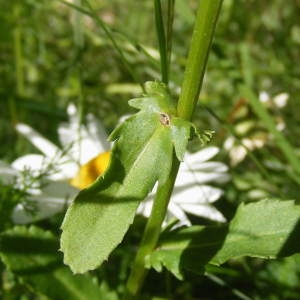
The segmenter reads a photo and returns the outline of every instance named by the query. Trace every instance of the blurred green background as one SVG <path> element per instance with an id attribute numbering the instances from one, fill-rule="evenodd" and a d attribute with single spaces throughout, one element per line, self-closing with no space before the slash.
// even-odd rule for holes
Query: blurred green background
<path id="1" fill-rule="evenodd" d="M 66 108 L 69 103 L 75 103 L 83 110 L 83 117 L 90 112 L 97 116 L 110 133 L 120 117 L 133 111 L 127 104 L 128 100 L 141 93 L 140 83 L 150 80 L 160 80 L 159 54 L 154 23 L 153 2 L 149 0 L 139 1 L 130 0 L 90 1 L 98 17 L 106 23 L 129 63 L 135 75 L 135 80 L 124 64 L 118 52 L 97 22 L 88 16 L 80 14 L 60 1 L 13 0 L 0 2 L 0 159 L 9 162 L 23 154 L 37 151 L 23 138 L 17 135 L 14 127 L 17 122 L 27 123 L 57 144 L 57 124 L 67 120 Z M 240 202 L 258 200 L 268 196 L 296 199 L 300 192 L 299 181 L 295 180 L 295 174 L 262 120 L 256 116 L 247 100 L 239 96 L 238 86 L 245 81 L 259 96 L 284 137 L 292 144 L 296 156 L 300 157 L 300 0 L 264 0 L 224 0 L 222 9 L 210 55 L 202 92 L 194 120 L 198 127 L 216 131 L 212 143 L 222 148 L 218 158 L 230 166 L 231 180 L 224 188 L 225 194 L 217 206 L 230 219 Z M 276 261 L 264 261 L 246 258 L 233 261 L 218 269 L 212 268 L 205 277 L 188 274 L 188 281 L 180 282 L 169 275 L 151 273 L 147 284 L 147 292 L 163 299 L 300 299 L 300 255 L 289 258 Z M 198 0 L 176 0 L 170 80 L 170 87 L 175 99 L 179 93 Z M 2 275 L 2 296 L 6 299 L 44 299 L 17 281 L 5 279 Z M 126 249 L 116 253 L 112 260 L 117 262 L 113 266 L 109 265 L 95 275 L 109 278 L 110 286 L 117 289 L 115 274 L 123 278 L 128 261 Z M 233 149 L 240 141 L 248 145 L 258 164 L 248 155 L 239 161 L 235 161 Z M 57 221 L 41 223 L 41 227 L 57 232 Z M 140 233 L 140 228 L 138 223 L 135 232 L 127 240 L 135 240 Z M 197 141 L 190 144 L 191 150 L 200 148 Z M 232 141 L 233 132 L 237 139 Z"/>

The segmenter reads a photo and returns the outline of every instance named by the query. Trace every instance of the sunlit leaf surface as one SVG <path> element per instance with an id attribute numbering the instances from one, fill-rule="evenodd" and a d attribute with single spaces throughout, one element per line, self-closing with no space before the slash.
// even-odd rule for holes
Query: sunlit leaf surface
<path id="1" fill-rule="evenodd" d="M 207 263 L 218 265 L 222 264 L 232 258 L 247 256 L 265 258 L 274 258 L 288 256 L 300 251 L 299 237 L 300 231 L 299 221 L 300 219 L 300 206 L 295 204 L 294 201 L 283 201 L 271 199 L 267 199 L 255 203 L 241 204 L 238 209 L 235 216 L 228 226 L 224 225 L 218 226 L 195 226 L 168 233 L 161 241 L 156 250 L 148 259 L 148 265 L 160 271 L 164 265 L 168 269 L 178 278 L 182 278 L 182 270 L 187 269 L 197 273 L 202 273 Z"/>
<path id="2" fill-rule="evenodd" d="M 130 105 L 141 110 L 128 119 L 113 132 L 110 138 L 115 141 L 112 151 L 110 165 L 106 173 L 101 177 L 89 188 L 80 192 L 68 211 L 62 226 L 61 248 L 64 253 L 64 262 L 69 265 L 74 273 L 81 273 L 95 268 L 101 264 L 121 241 L 129 226 L 132 222 L 138 205 L 152 189 L 156 181 L 163 184 L 168 177 L 172 163 L 174 145 L 178 159 L 182 159 L 190 133 L 191 124 L 175 117 L 175 109 L 163 84 L 155 82 L 147 82 L 146 87 L 147 94 L 143 97 L 131 100 Z M 181 142 L 174 142 L 177 132 Z"/>

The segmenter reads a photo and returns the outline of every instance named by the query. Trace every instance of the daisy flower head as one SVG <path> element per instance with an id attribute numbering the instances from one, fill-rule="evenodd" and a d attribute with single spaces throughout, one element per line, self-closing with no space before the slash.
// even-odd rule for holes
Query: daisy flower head
<path id="1" fill-rule="evenodd" d="M 80 124 L 78 113 L 75 106 L 72 104 L 68 106 L 67 111 L 69 118 L 69 122 L 60 124 L 58 128 L 58 134 L 61 145 L 60 147 L 51 142 L 29 126 L 25 124 L 17 124 L 16 129 L 19 133 L 29 140 L 42 154 L 30 154 L 22 156 L 13 163 L 14 168 L 21 169 L 27 168 L 36 171 L 41 170 L 44 164 L 47 163 L 54 166 L 55 170 L 48 177 L 53 180 L 70 180 L 76 175 L 82 165 L 94 158 L 100 153 L 110 150 L 110 145 L 107 140 L 107 135 L 103 126 L 92 114 L 87 114 L 87 121 L 86 125 Z"/>
<path id="2" fill-rule="evenodd" d="M 12 216 L 13 220 L 17 223 L 27 223 L 49 217 L 65 208 L 67 203 L 74 198 L 80 189 L 91 183 L 95 178 L 93 170 L 88 169 L 88 162 L 95 160 L 99 163 L 96 164 L 97 172 L 103 172 L 108 164 L 102 158 L 107 156 L 107 151 L 110 147 L 104 127 L 92 114 L 87 114 L 87 121 L 85 125 L 80 124 L 77 109 L 72 103 L 67 109 L 69 120 L 68 122 L 60 124 L 58 131 L 59 140 L 61 145 L 57 146 L 43 136 L 30 126 L 21 123 L 16 125 L 16 130 L 33 144 L 42 154 L 28 154 L 17 158 L 8 168 L 21 182 L 22 174 L 27 170 L 34 178 L 43 174 L 43 183 L 36 184 L 34 194 L 30 189 L 28 190 L 30 197 L 36 204 L 37 213 L 34 217 L 26 211 L 26 207 L 21 204 L 17 205 Z M 78 173 L 85 175 L 85 186 L 79 182 Z M 88 175 L 82 171 L 82 170 L 90 170 Z M 100 160 L 95 158 L 100 156 Z M 103 166 L 101 165 L 101 161 L 103 161 Z M 99 156 L 99 152 L 103 154 Z"/>

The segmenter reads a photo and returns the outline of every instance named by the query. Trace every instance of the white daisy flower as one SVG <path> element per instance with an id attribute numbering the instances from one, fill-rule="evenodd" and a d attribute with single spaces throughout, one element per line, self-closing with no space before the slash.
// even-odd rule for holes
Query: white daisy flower
<path id="1" fill-rule="evenodd" d="M 39 213 L 46 209 L 48 217 L 62 209 L 61 203 L 56 199 L 60 199 L 65 204 L 67 199 L 73 199 L 79 189 L 85 188 L 104 172 L 108 164 L 110 145 L 107 141 L 107 136 L 101 123 L 92 115 L 87 115 L 87 125 L 80 125 L 75 105 L 68 106 L 69 124 L 62 124 L 58 129 L 59 136 L 62 147 L 58 147 L 43 137 L 28 125 L 22 124 L 17 125 L 17 131 L 24 136 L 44 154 L 31 154 L 20 157 L 12 163 L 12 169 L 20 172 L 25 169 L 31 170 L 33 174 L 41 171 L 46 164 L 54 166 L 53 172 L 47 174 L 48 185 L 42 188 L 36 198 L 38 210 L 38 214 L 34 220 L 44 218 L 46 213 Z M 202 150 L 192 154 L 187 153 L 184 161 L 181 165 L 169 206 L 167 218 L 176 217 L 180 224 L 190 225 L 187 213 L 207 218 L 221 222 L 225 221 L 224 216 L 211 204 L 220 198 L 223 193 L 221 189 L 208 185 L 209 182 L 223 182 L 229 179 L 227 166 L 219 162 L 207 162 L 220 151 L 215 147 L 208 147 Z M 32 221 L 32 217 L 27 215 L 22 206 L 18 205 L 13 214 L 13 220 L 17 223 L 26 223 Z M 138 209 L 138 213 L 149 216 L 151 209 L 154 191 L 141 204 Z M 46 196 L 51 190 L 53 198 L 52 208 L 48 205 L 43 206 L 46 201 L 51 202 L 51 198 Z"/>
<path id="2" fill-rule="evenodd" d="M 86 126 L 80 124 L 76 109 L 74 105 L 69 105 L 67 110 L 69 117 L 69 123 L 63 123 L 59 126 L 58 131 L 59 139 L 62 146 L 61 148 L 57 146 L 42 136 L 32 128 L 25 124 L 18 124 L 15 129 L 25 137 L 39 150 L 44 154 L 31 154 L 23 156 L 13 162 L 12 166 L 20 171 L 25 168 L 39 171 L 47 164 L 55 166 L 55 170 L 48 177 L 53 180 L 70 180 L 76 175 L 82 165 L 86 164 L 87 162 L 96 157 L 99 153 L 107 151 L 111 148 L 107 139 L 107 135 L 103 126 L 100 122 L 96 120 L 94 116 L 90 114 L 87 115 L 87 122 Z"/>
<path id="3" fill-rule="evenodd" d="M 58 129 L 59 139 L 62 147 L 57 146 L 45 138 L 32 128 L 25 124 L 18 124 L 15 129 L 30 141 L 42 154 L 29 154 L 21 157 L 12 162 L 11 166 L 0 167 L 0 176 L 8 172 L 12 172 L 17 183 L 16 188 L 20 189 L 24 188 L 24 184 L 21 184 L 24 170 L 29 170 L 33 177 L 41 174 L 45 174 L 45 180 L 33 189 L 27 189 L 28 197 L 30 201 L 36 202 L 36 206 L 37 214 L 33 216 L 26 211 L 25 207 L 21 204 L 17 205 L 13 213 L 12 218 L 15 223 L 23 224 L 49 217 L 63 210 L 69 201 L 73 199 L 78 192 L 78 184 L 76 184 L 76 175 L 87 162 L 99 155 L 99 152 L 104 153 L 99 157 L 107 156 L 106 151 L 110 149 L 110 145 L 107 139 L 107 135 L 101 123 L 97 121 L 93 115 L 87 115 L 87 121 L 86 125 L 79 125 L 79 119 L 75 105 L 69 105 L 67 111 L 69 118 L 69 122 L 61 124 Z M 98 166 L 99 171 L 104 171 L 105 166 L 102 167 Z M 30 185 L 27 181 L 26 186 Z M 91 179 L 88 183 L 92 183 Z"/>

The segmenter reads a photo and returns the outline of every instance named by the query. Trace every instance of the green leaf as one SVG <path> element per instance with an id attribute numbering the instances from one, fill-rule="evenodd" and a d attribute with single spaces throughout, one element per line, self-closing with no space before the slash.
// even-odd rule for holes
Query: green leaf
<path id="1" fill-rule="evenodd" d="M 32 226 L 28 228 L 24 226 L 17 226 L 12 229 L 6 231 L 1 234 L 0 256 L 6 267 L 14 273 L 22 281 L 36 291 L 43 294 L 52 299 L 63 300 L 67 299 L 74 300 L 80 300 L 99 299 L 99 295 L 100 291 L 99 287 L 91 276 L 85 275 L 73 275 L 69 269 L 62 264 L 62 255 L 58 252 L 59 242 L 57 238 L 51 233 L 36 227 Z"/>
<path id="2" fill-rule="evenodd" d="M 183 279 L 182 269 L 188 269 L 198 273 L 203 273 L 204 267 L 209 261 L 216 251 L 221 246 L 223 238 L 226 233 L 226 226 L 212 226 L 208 227 L 202 226 L 192 226 L 190 227 L 169 232 L 163 236 L 156 249 L 153 253 L 146 258 L 146 265 L 148 268 L 153 267 L 156 271 L 160 272 L 164 266 L 179 279 Z"/>
<path id="3" fill-rule="evenodd" d="M 169 94 L 164 84 L 159 82 L 146 82 L 145 85 L 146 94 L 141 98 L 136 98 L 129 101 L 130 106 L 134 107 L 143 111 L 163 113 L 170 115 L 176 115 L 176 107 Z"/>
<path id="4" fill-rule="evenodd" d="M 193 125 L 193 124 L 184 120 L 180 118 L 173 118 L 172 120 L 173 126 L 171 127 L 171 131 L 172 141 L 175 147 L 176 155 L 178 159 L 178 160 L 183 161 L 183 159 L 186 149 L 191 133 L 191 129 Z"/>
<path id="5" fill-rule="evenodd" d="M 180 128 L 190 126 L 182 121 L 173 123 L 174 108 L 164 85 L 156 82 L 148 82 L 146 86 L 146 95 L 142 98 L 130 100 L 130 105 L 141 110 L 123 123 L 111 134 L 110 138 L 115 141 L 111 156 L 111 162 L 107 172 L 88 189 L 81 191 L 67 212 L 62 226 L 63 232 L 61 238 L 61 248 L 64 253 L 64 262 L 69 265 L 74 273 L 82 273 L 95 268 L 101 264 L 121 241 L 133 221 L 136 209 L 140 203 L 152 189 L 157 180 L 163 185 L 169 176 L 171 166 L 174 146 L 179 159 L 181 159 L 188 139 L 190 130 Z M 174 131 L 181 132 L 182 142 L 174 142 Z"/>
<path id="6" fill-rule="evenodd" d="M 275 258 L 288 256 L 300 251 L 300 245 L 299 241 L 300 227 L 299 223 L 300 213 L 300 207 L 292 201 L 283 201 L 271 199 L 267 199 L 259 202 L 240 205 L 233 220 L 228 225 L 216 226 L 194 226 L 166 233 L 162 238 L 156 250 L 147 259 L 147 267 L 154 267 L 158 272 L 164 266 L 177 277 L 182 279 L 183 275 L 182 271 L 185 269 L 198 273 L 202 273 L 208 263 L 219 265 L 232 258 L 247 256 L 265 258 Z"/>
<path id="7" fill-rule="evenodd" d="M 240 205 L 234 218 L 230 223 L 228 234 L 221 248 L 211 261 L 211 263 L 219 265 L 233 257 L 248 256 L 264 258 L 274 258 L 288 256 L 300 251 L 299 235 L 300 231 L 300 206 L 291 200 L 285 200 L 267 199 L 256 203 L 242 204 Z"/>

